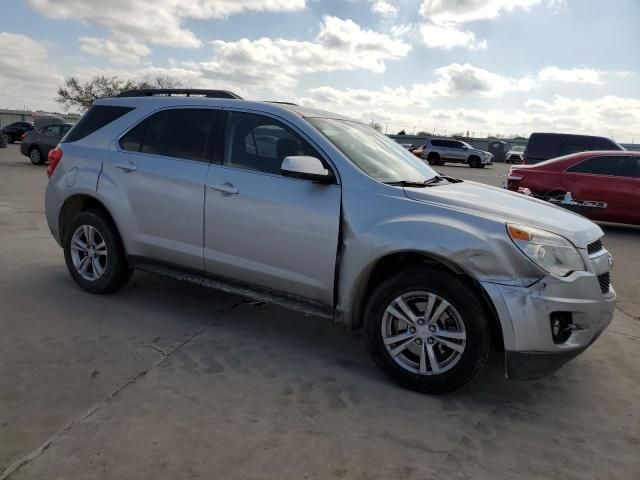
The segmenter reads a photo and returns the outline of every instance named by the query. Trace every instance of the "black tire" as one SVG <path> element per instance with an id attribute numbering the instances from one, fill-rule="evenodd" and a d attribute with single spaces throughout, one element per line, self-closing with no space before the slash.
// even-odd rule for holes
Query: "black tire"
<path id="1" fill-rule="evenodd" d="M 99 211 L 90 210 L 81 212 L 71 219 L 65 229 L 63 244 L 65 260 L 68 269 L 71 276 L 78 285 L 85 290 L 92 293 L 106 293 L 113 292 L 127 283 L 133 271 L 128 263 L 126 253 L 116 228 L 112 221 Z M 106 265 L 100 277 L 94 280 L 89 280 L 83 277 L 74 264 L 71 246 L 74 233 L 84 226 L 94 227 L 106 245 Z"/>
<path id="2" fill-rule="evenodd" d="M 8 135 L 7 138 L 7 143 L 11 144 L 15 143 L 16 140 L 14 136 L 10 135 Z"/>
<path id="3" fill-rule="evenodd" d="M 35 146 L 30 148 L 29 152 L 29 157 L 32 164 L 37 165 L 41 165 L 44 163 L 45 159 L 42 154 L 42 153 L 39 148 Z"/>
<path id="4" fill-rule="evenodd" d="M 477 168 L 481 168 L 482 169 L 486 167 L 486 165 L 484 164 L 479 164 Z"/>
<path id="5" fill-rule="evenodd" d="M 472 381 L 479 373 L 487 361 L 490 349 L 490 331 L 488 319 L 476 292 L 466 283 L 451 273 L 440 269 L 426 270 L 422 269 L 402 272 L 381 283 L 371 294 L 364 311 L 364 325 L 368 349 L 378 367 L 392 380 L 401 386 L 418 392 L 432 394 L 443 394 L 454 390 Z M 441 374 L 424 375 L 407 370 L 393 359 L 383 341 L 382 329 L 386 308 L 401 295 L 418 290 L 425 291 L 439 296 L 451 304 L 457 311 L 464 324 L 466 335 L 466 346 L 458 361 L 453 367 Z"/>
<path id="6" fill-rule="evenodd" d="M 440 163 L 440 156 L 436 153 L 432 152 L 431 154 L 430 152 L 427 158 L 427 159 L 430 165 L 439 165 Z"/>
<path id="7" fill-rule="evenodd" d="M 475 156 L 471 156 L 468 160 L 468 163 L 471 168 L 480 168 L 481 162 L 479 157 Z"/>

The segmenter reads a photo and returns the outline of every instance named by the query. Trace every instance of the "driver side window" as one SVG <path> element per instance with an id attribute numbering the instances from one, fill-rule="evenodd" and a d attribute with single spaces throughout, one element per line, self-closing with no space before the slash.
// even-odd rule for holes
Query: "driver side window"
<path id="1" fill-rule="evenodd" d="M 281 174 L 281 167 L 283 159 L 288 156 L 307 155 L 321 158 L 319 154 L 302 138 L 279 121 L 262 115 L 239 112 L 228 112 L 223 164 L 230 167 L 255 171 L 277 175 Z"/>

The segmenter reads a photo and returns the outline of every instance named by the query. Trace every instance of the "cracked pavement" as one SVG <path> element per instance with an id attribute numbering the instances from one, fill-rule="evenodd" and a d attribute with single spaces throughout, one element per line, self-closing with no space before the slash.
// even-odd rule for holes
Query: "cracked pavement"
<path id="1" fill-rule="evenodd" d="M 361 337 L 320 319 L 138 272 L 127 287 L 114 295 L 96 296 L 81 292 L 66 274 L 62 253 L 48 232 L 43 215 L 42 195 L 46 181 L 44 168 L 32 166 L 11 144 L 0 156 L 0 479 L 222 478 L 239 479 L 365 478 L 370 479 L 456 478 L 491 479 L 629 479 L 640 478 L 640 325 L 637 308 L 639 228 L 608 225 L 606 244 L 615 255 L 614 283 L 623 301 L 608 331 L 586 352 L 548 379 L 526 382 L 504 380 L 500 355 L 494 354 L 486 371 L 472 384 L 448 396 L 431 397 L 402 390 L 384 378 L 370 360 Z M 447 174 L 489 176 L 477 179 L 498 183 L 502 165 L 480 172 L 446 166 Z"/>

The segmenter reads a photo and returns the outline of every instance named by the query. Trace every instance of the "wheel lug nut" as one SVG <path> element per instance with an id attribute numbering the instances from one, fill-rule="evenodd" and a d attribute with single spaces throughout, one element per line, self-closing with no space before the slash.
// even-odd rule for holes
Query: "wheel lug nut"
<path id="1" fill-rule="evenodd" d="M 420 339 L 416 339 L 415 342 L 417 345 L 421 345 L 422 344 L 422 340 Z"/>
<path id="2" fill-rule="evenodd" d="M 434 343 L 434 339 L 432 338 L 428 338 L 427 341 L 428 344 L 431 345 Z"/>
<path id="3" fill-rule="evenodd" d="M 417 331 L 416 330 L 414 327 L 410 327 L 409 330 L 410 333 L 413 334 Z"/>
<path id="4" fill-rule="evenodd" d="M 424 325 L 424 320 L 422 319 L 420 319 L 417 321 L 418 325 Z"/>
<path id="5" fill-rule="evenodd" d="M 435 332 L 436 331 L 436 327 L 434 325 L 430 325 L 432 326 L 429 326 L 429 330 L 432 332 Z"/>

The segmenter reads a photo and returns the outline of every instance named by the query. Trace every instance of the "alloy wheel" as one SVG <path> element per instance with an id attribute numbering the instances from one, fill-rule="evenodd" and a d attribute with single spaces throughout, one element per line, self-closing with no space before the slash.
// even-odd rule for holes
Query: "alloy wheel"
<path id="1" fill-rule="evenodd" d="M 94 227 L 90 225 L 81 225 L 75 231 L 71 240 L 71 257 L 76 271 L 85 279 L 91 281 L 95 281 L 101 278 L 107 266 L 108 257 L 106 244 L 100 232 Z"/>
<path id="2" fill-rule="evenodd" d="M 385 310 L 381 325 L 382 339 L 389 355 L 404 369 L 419 375 L 439 375 L 453 368 L 461 359 L 467 344 L 465 325 L 458 311 L 445 299 L 433 293 L 424 291 L 413 291 L 399 296 L 390 303 Z"/>

